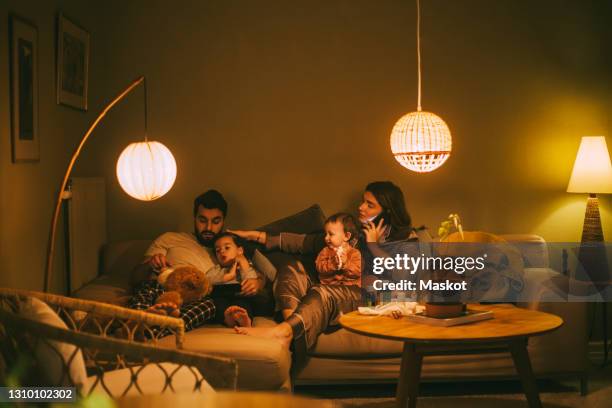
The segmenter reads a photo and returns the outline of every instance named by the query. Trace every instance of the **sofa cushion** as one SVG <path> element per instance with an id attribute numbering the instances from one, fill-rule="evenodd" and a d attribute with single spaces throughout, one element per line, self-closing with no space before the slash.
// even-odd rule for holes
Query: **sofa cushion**
<path id="1" fill-rule="evenodd" d="M 127 306 L 131 291 L 129 284 L 121 276 L 115 275 L 102 275 L 73 293 L 72 296 L 78 298 L 91 300 L 113 304 L 120 306 Z M 129 274 L 127 278 L 129 280 Z"/>
<path id="2" fill-rule="evenodd" d="M 314 348 L 308 354 L 313 357 L 352 360 L 366 360 L 383 359 L 401 357 L 403 349 L 403 341 L 381 339 L 354 333 L 344 329 L 340 329 L 334 332 L 320 335 Z M 476 348 L 480 349 L 489 348 L 498 348 L 500 345 L 492 343 L 484 345 L 479 343 L 471 345 L 465 345 L 457 346 L 459 350 L 464 350 L 470 348 Z M 443 345 L 442 348 L 447 349 L 453 346 Z"/>
<path id="3" fill-rule="evenodd" d="M 206 325 L 189 332 L 185 337 L 184 348 L 186 350 L 236 359 L 239 367 L 238 384 L 239 389 L 260 390 L 278 389 L 287 386 L 289 378 L 289 371 L 291 360 L 289 351 L 278 342 L 274 340 L 236 334 L 233 329 L 221 326 L 211 325 Z M 254 326 L 259 327 L 270 326 L 275 324 L 271 319 L 257 316 L 254 320 Z M 170 347 L 174 346 L 174 339 L 169 336 L 160 340 L 158 344 Z"/>
<path id="4" fill-rule="evenodd" d="M 258 230 L 273 234 L 278 234 L 282 232 L 287 232 L 303 234 L 311 233 L 323 230 L 324 223 L 326 218 L 321 208 L 318 204 L 315 204 L 299 212 L 289 216 L 287 216 L 258 228 Z"/>
<path id="5" fill-rule="evenodd" d="M 322 334 L 319 336 L 314 349 L 309 352 L 310 356 L 333 358 L 353 359 L 366 358 L 380 358 L 401 356 L 403 347 L 403 342 L 375 338 L 354 333 L 344 329 L 339 329 L 332 333 Z"/>
<path id="6" fill-rule="evenodd" d="M 124 277 L 129 287 L 129 275 L 133 268 L 143 260 L 144 254 L 153 240 L 130 240 L 110 243 L 105 245 L 102 250 L 102 258 L 100 275 L 116 275 Z"/>

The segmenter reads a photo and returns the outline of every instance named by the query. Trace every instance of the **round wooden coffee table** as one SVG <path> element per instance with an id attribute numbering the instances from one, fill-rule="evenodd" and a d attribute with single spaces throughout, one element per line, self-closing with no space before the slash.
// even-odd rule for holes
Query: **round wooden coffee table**
<path id="1" fill-rule="evenodd" d="M 519 308 L 511 305 L 469 305 L 468 309 L 493 311 L 494 319 L 450 327 L 442 327 L 410 322 L 405 319 L 396 319 L 386 316 L 373 316 L 361 315 L 356 311 L 341 316 L 340 323 L 345 329 L 362 335 L 404 342 L 399 381 L 396 397 L 398 407 L 415 407 L 417 399 L 423 355 L 501 352 L 501 350 L 510 351 L 520 378 L 530 407 L 542 407 L 527 350 L 527 341 L 530 336 L 539 335 L 556 330 L 564 323 L 560 317 L 551 314 Z M 474 344 L 487 345 L 482 349 L 473 348 Z M 472 345 L 461 351 L 461 345 Z M 453 346 L 444 350 L 444 345 Z M 490 347 L 497 344 L 500 347 Z"/>

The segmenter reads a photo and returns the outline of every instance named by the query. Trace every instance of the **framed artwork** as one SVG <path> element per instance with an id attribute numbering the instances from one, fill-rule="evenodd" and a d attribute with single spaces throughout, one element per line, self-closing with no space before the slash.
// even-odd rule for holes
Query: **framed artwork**
<path id="1" fill-rule="evenodd" d="M 10 58 L 10 90 L 12 153 L 13 162 L 37 162 L 40 158 L 38 122 L 38 33 L 36 27 L 15 15 L 10 15 L 9 22 L 10 42 L 9 46 Z"/>
<path id="2" fill-rule="evenodd" d="M 61 13 L 58 18 L 57 53 L 57 103 L 62 104 L 87 111 L 88 89 L 88 69 L 90 46 L 89 33 L 85 30 L 69 20 L 64 16 Z"/>

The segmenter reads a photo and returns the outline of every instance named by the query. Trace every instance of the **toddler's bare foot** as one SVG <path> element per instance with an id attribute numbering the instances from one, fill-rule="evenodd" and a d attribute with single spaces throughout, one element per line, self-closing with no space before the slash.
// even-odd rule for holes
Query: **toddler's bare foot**
<path id="1" fill-rule="evenodd" d="M 234 315 L 236 320 L 237 325 L 243 327 L 250 327 L 252 326 L 252 322 L 246 310 L 243 309 L 241 310 L 236 311 Z"/>
<path id="2" fill-rule="evenodd" d="M 234 315 L 236 310 L 241 308 L 237 306 L 229 306 L 224 312 L 224 322 L 226 326 L 231 327 L 235 327 L 237 324 L 236 319 Z"/>
<path id="3" fill-rule="evenodd" d="M 281 323 L 274 327 L 235 327 L 234 330 L 239 334 L 265 338 L 270 338 L 279 341 L 284 347 L 288 347 L 292 339 L 292 330 L 290 326 L 286 323 Z"/>
<path id="4" fill-rule="evenodd" d="M 247 311 L 243 308 L 239 306 L 230 306 L 225 310 L 224 315 L 224 323 L 229 327 L 237 327 L 235 326 L 244 327 L 251 327 L 251 320 L 248 315 Z"/>

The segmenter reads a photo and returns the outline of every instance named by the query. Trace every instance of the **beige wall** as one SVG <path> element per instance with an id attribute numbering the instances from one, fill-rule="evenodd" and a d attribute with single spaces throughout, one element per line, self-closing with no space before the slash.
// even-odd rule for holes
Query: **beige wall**
<path id="1" fill-rule="evenodd" d="M 92 165 L 80 167 L 84 175 L 105 170 L 109 180 L 109 234 L 112 239 L 152 237 L 166 229 L 191 229 L 190 200 L 198 193 L 212 186 L 223 190 L 230 202 L 230 225 L 250 228 L 318 201 L 328 213 L 354 207 L 367 181 L 389 178 L 403 187 L 414 222 L 434 227 L 451 212 L 460 212 L 467 228 L 504 232 L 534 232 L 556 241 L 579 240 L 586 196 L 566 194 L 565 190 L 581 135 L 610 135 L 605 85 L 611 72 L 604 65 L 604 52 L 602 11 L 583 2 L 535 1 L 431 1 L 423 5 L 423 106 L 445 118 L 454 135 L 454 152 L 447 164 L 432 174 L 415 174 L 401 168 L 389 153 L 388 136 L 395 121 L 416 106 L 415 8 L 411 1 L 330 1 L 308 2 L 264 1 L 193 2 L 190 6 L 169 8 L 166 2 L 148 2 L 145 9 L 140 2 L 111 2 L 108 8 L 115 17 L 108 35 L 109 92 L 115 92 L 139 73 L 147 73 L 150 85 L 150 136 L 169 145 L 178 162 L 178 179 L 172 191 L 156 203 L 138 203 L 124 196 L 114 179 L 114 160 L 127 142 L 139 138 L 141 114 L 139 94 L 107 120 L 95 150 L 89 150 Z M 612 218 L 609 198 L 602 202 L 604 221 Z M 611 222 L 606 222 L 606 233 L 612 237 Z"/>
<path id="2" fill-rule="evenodd" d="M 453 132 L 453 154 L 445 166 L 428 175 L 405 171 L 390 155 L 388 137 L 395 120 L 416 107 L 415 8 L 411 1 L 195 1 L 178 5 L 164 1 L 113 1 L 107 1 L 97 10 L 69 2 L 74 18 L 91 31 L 95 46 L 91 72 L 93 111 L 141 73 L 149 80 L 149 136 L 168 145 L 178 161 L 178 180 L 168 195 L 153 203 L 140 203 L 125 196 L 113 175 L 116 158 L 128 143 L 142 138 L 142 93 L 139 89 L 106 118 L 81 156 L 76 175 L 106 175 L 108 184 L 108 233 L 111 240 L 151 238 L 166 230 L 191 230 L 191 199 L 211 186 L 224 192 L 230 203 L 230 226 L 253 227 L 318 202 L 327 213 L 354 208 L 367 181 L 389 179 L 403 187 L 414 222 L 435 228 L 451 212 L 461 213 L 466 228 L 503 232 L 534 232 L 551 241 L 579 240 L 586 196 L 566 194 L 565 190 L 581 135 L 607 135 L 610 147 L 609 69 L 605 64 L 603 7 L 582 2 L 547 0 L 540 1 L 430 0 L 423 2 L 423 107 L 444 117 Z M 26 8 L 14 1 L 8 7 L 36 21 L 47 45 L 44 57 L 47 80 L 41 82 L 42 161 L 36 165 L 10 165 L 7 120 L 0 120 L 2 162 L 1 197 L 3 222 L 0 255 L 10 259 L 9 276 L 0 275 L 6 284 L 36 286 L 20 275 L 23 270 L 41 270 L 53 192 L 69 154 L 63 143 L 72 144 L 93 113 L 82 114 L 54 104 L 53 36 L 55 7 L 37 5 Z M 1 116 L 8 119 L 6 63 L 0 63 Z M 601 199 L 606 236 L 612 236 L 612 200 Z M 1 41 L 0 55 L 6 55 L 6 41 Z M 0 6 L 2 21 L 6 21 L 7 8 Z"/>
<path id="3" fill-rule="evenodd" d="M 92 49 L 90 79 L 90 106 L 99 109 L 101 90 L 101 71 L 98 67 L 102 59 L 99 53 L 98 41 L 100 37 L 96 25 L 96 12 L 79 1 L 9 1 L 0 2 L 0 257 L 1 261 L 0 286 L 7 286 L 34 289 L 42 289 L 48 236 L 53 204 L 62 174 L 74 147 L 92 116 L 92 112 L 85 113 L 56 104 L 55 35 L 57 14 L 61 9 L 68 16 L 89 29 L 92 35 Z M 40 162 L 13 164 L 11 160 L 8 43 L 8 12 L 15 14 L 32 22 L 38 29 L 39 46 L 38 51 L 39 105 Z M 52 288 L 57 292 L 63 288 L 63 278 L 64 259 L 61 244 L 62 238 L 60 229 L 58 254 Z"/>

